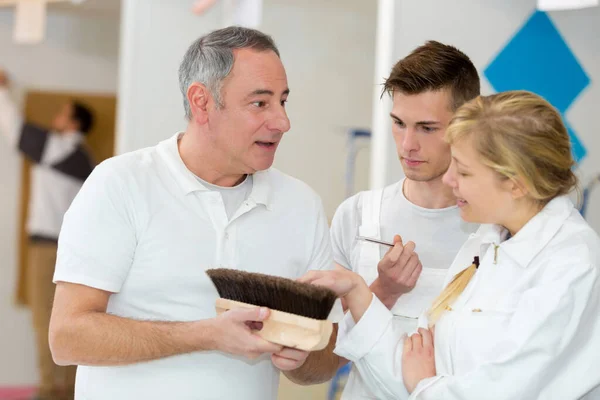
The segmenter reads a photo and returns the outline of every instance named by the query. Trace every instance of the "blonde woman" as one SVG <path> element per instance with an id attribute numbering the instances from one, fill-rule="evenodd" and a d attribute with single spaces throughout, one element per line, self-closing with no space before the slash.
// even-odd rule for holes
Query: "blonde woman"
<path id="1" fill-rule="evenodd" d="M 446 288 L 421 320 L 422 329 L 408 337 L 391 324 L 392 315 L 370 291 L 361 278 L 347 271 L 311 272 L 302 280 L 331 288 L 344 297 L 350 311 L 340 325 L 336 353 L 354 362 L 376 399 L 471 400 L 490 399 L 558 399 L 600 399 L 600 238 L 583 219 L 566 196 L 576 185 L 568 133 L 557 111 L 543 99 L 529 92 L 515 91 L 477 98 L 459 108 L 447 131 L 447 139 L 452 149 L 452 163 L 443 181 L 452 187 L 465 221 L 484 224 L 462 247 L 450 268 Z"/>

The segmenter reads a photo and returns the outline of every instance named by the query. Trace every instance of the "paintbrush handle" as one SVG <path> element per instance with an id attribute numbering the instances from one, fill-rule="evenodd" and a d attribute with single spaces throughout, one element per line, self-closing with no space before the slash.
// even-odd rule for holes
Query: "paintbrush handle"
<path id="1" fill-rule="evenodd" d="M 383 245 L 391 247 L 395 246 L 394 245 L 394 243 L 392 243 L 384 241 L 377 239 L 361 236 L 357 236 L 356 239 L 359 240 L 366 241 Z"/>
<path id="2" fill-rule="evenodd" d="M 255 331 L 256 334 L 266 340 L 283 346 L 308 351 L 312 351 L 321 350 L 326 347 L 328 343 L 333 330 L 333 326 L 330 320 L 318 320 L 275 310 L 271 310 L 269 318 L 263 322 L 263 328 L 259 331 Z M 255 308 L 257 306 L 226 299 L 218 298 L 216 302 L 216 310 L 219 315 L 222 313 L 235 308 Z"/>

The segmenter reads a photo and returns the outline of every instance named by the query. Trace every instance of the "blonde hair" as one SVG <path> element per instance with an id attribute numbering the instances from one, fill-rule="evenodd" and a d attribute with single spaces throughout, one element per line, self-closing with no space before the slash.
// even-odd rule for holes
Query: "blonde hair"
<path id="1" fill-rule="evenodd" d="M 570 193 L 577 185 L 577 178 L 571 169 L 575 165 L 572 155 L 569 135 L 558 111 L 542 97 L 527 91 L 510 91 L 488 96 L 480 96 L 465 104 L 457 110 L 446 132 L 446 141 L 451 144 L 470 138 L 481 162 L 496 172 L 501 179 L 509 179 L 517 181 L 525 187 L 529 198 L 543 206 L 556 197 Z M 457 275 L 434 302 L 429 313 L 430 325 L 434 325 L 443 312 L 453 303 L 467 286 L 477 267 L 475 263 Z"/>

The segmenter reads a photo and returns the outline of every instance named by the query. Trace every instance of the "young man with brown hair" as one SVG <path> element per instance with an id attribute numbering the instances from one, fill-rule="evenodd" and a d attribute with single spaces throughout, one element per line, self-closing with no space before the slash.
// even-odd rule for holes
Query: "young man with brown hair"
<path id="1" fill-rule="evenodd" d="M 455 198 L 450 188 L 442 183 L 442 177 L 448 168 L 451 160 L 450 146 L 444 141 L 445 131 L 456 108 L 479 95 L 481 84 L 475 67 L 466 55 L 454 47 L 430 40 L 396 63 L 384 85 L 384 91 L 393 97 L 392 131 L 405 178 L 382 189 L 362 192 L 342 202 L 333 219 L 331 232 L 334 257 L 337 267 L 349 269 L 361 275 L 374 293 L 395 315 L 394 326 L 409 333 L 416 329 L 418 317 L 441 291 L 446 271 L 461 246 L 476 228 L 461 221 Z M 360 358 L 367 350 L 368 340 L 360 340 L 353 334 L 346 336 L 341 331 L 335 352 L 350 361 Z M 361 380 L 360 371 L 352 368 L 342 399 L 372 399 L 376 398 Z M 358 239 L 358 235 L 395 242 L 393 249 Z"/>

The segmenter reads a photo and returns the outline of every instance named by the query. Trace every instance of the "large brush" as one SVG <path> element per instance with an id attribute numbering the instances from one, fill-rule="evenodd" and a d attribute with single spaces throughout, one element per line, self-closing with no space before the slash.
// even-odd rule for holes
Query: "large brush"
<path id="1" fill-rule="evenodd" d="M 214 284 L 220 296 L 216 303 L 216 309 L 218 314 L 234 308 L 250 308 L 259 306 L 271 309 L 270 316 L 263 323 L 262 329 L 255 332 L 267 341 L 288 347 L 309 351 L 321 350 L 327 346 L 333 329 L 332 323 L 327 318 L 332 309 L 336 299 L 335 293 L 328 289 L 280 277 L 231 269 L 211 269 L 206 271 Z"/>

